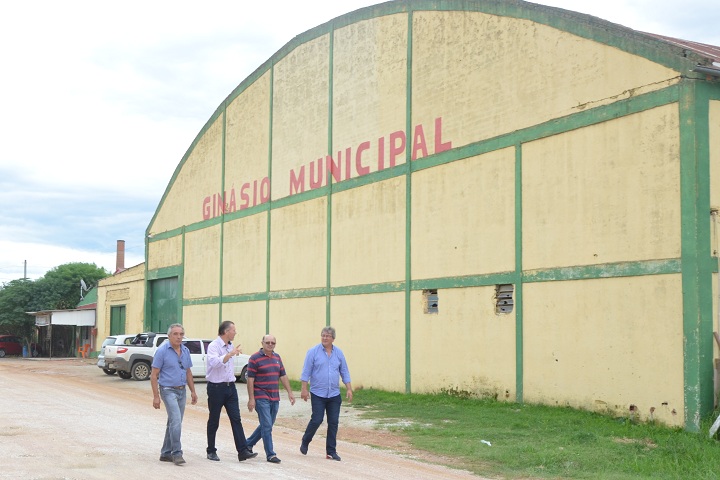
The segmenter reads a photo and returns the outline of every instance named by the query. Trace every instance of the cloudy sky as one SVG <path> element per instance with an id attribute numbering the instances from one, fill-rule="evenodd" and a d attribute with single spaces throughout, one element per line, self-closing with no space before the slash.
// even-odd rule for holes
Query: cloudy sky
<path id="1" fill-rule="evenodd" d="M 66 0 L 27 0 L 0 3 L 0 280 L 0 284 L 25 276 L 35 280 L 51 268 L 70 262 L 94 263 L 112 272 L 115 267 L 115 249 L 118 238 L 126 241 L 126 267 L 144 261 L 144 232 L 175 169 L 194 138 L 225 97 L 246 77 L 296 35 L 340 15 L 379 2 L 355 0 L 268 1 L 264 2 L 213 0 L 202 2 L 182 0 L 128 0 L 121 2 Z M 546 0 L 535 2 L 583 12 L 638 30 L 720 45 L 720 2 L 716 0 L 608 0 L 592 2 Z"/>

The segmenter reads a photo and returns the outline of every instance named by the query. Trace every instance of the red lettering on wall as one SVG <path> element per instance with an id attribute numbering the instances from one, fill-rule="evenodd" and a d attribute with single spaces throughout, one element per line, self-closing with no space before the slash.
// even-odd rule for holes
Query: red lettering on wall
<path id="1" fill-rule="evenodd" d="M 378 140 L 378 171 L 381 171 L 385 169 L 384 158 L 385 151 L 384 147 L 385 143 L 384 141 L 384 137 L 380 137 Z"/>
<path id="2" fill-rule="evenodd" d="M 452 149 L 452 142 L 450 141 L 443 143 L 442 140 L 442 117 L 435 118 L 435 130 L 434 153 L 438 153 Z"/>
<path id="3" fill-rule="evenodd" d="M 305 167 L 303 164 L 300 168 L 299 174 L 296 175 L 295 170 L 291 168 L 290 175 L 290 196 L 296 193 L 300 193 L 304 192 L 305 186 L 304 178 L 305 176 Z"/>
<path id="4" fill-rule="evenodd" d="M 211 198 L 212 197 L 208 196 L 203 199 L 202 211 L 203 213 L 203 220 L 207 220 L 207 219 L 211 218 L 211 214 L 210 205 Z"/>
<path id="5" fill-rule="evenodd" d="M 358 174 L 360 176 L 368 174 L 370 171 L 370 166 L 362 166 L 362 153 L 366 150 L 370 149 L 370 143 L 371 142 L 367 141 L 360 144 L 356 152 L 356 156 L 355 161 L 356 171 Z"/>
<path id="6" fill-rule="evenodd" d="M 421 151 L 423 157 L 426 157 L 428 154 L 424 131 L 422 125 L 416 125 L 413 140 L 413 146 L 411 156 L 412 160 L 416 160 L 418 151 Z"/>
<path id="7" fill-rule="evenodd" d="M 402 131 L 397 131 L 390 134 L 390 140 L 389 138 L 390 148 L 389 158 L 390 162 L 390 167 L 394 167 L 396 164 L 396 157 L 404 152 L 405 149 L 406 139 L 405 133 Z"/>
<path id="8" fill-rule="evenodd" d="M 319 188 L 323 185 L 323 172 L 324 174 L 323 165 L 323 160 L 324 159 L 320 158 L 315 161 L 310 163 L 310 189 L 314 189 Z M 315 172 L 317 175 L 316 177 Z"/>

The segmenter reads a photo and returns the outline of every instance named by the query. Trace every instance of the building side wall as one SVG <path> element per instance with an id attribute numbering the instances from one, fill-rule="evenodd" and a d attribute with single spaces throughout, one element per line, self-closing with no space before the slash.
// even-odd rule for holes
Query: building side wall
<path id="1" fill-rule="evenodd" d="M 662 88 L 679 79 L 678 72 L 634 55 L 531 21 L 476 12 L 448 11 L 444 12 L 414 12 L 413 17 L 413 125 L 430 123 L 439 114 L 444 116 L 443 135 L 452 140 L 455 147 L 525 128 L 589 108 L 611 103 L 633 95 Z"/>
<path id="2" fill-rule="evenodd" d="M 333 196 L 331 266 L 332 286 L 340 286 L 403 281 L 405 274 L 405 178 L 394 178 L 338 193 Z"/>
<path id="3" fill-rule="evenodd" d="M 329 67 L 329 35 L 324 35 L 299 46 L 276 64 L 274 69 L 273 90 L 272 170 L 272 200 L 287 197 L 290 193 L 290 172 L 294 170 L 299 178 L 302 169 L 305 179 L 305 185 L 309 184 L 312 173 L 309 163 L 321 158 L 328 154 Z M 315 170 L 315 179 L 322 178 L 322 168 Z"/>
<path id="4" fill-rule="evenodd" d="M 391 158 L 389 133 L 405 131 L 406 113 L 408 21 L 406 14 L 398 14 L 358 22 L 336 30 L 334 34 L 333 57 L 333 140 L 331 153 L 340 166 L 341 178 L 357 176 L 357 147 L 367 142 L 368 149 L 363 151 L 360 164 L 370 172 L 381 170 L 380 159 L 382 155 L 385 168 L 405 163 L 405 155 L 398 155 Z"/>
<path id="5" fill-rule="evenodd" d="M 183 299 L 195 299 L 218 296 L 220 292 L 220 225 L 214 225 L 207 228 L 190 232 L 185 235 Z"/>
<path id="6" fill-rule="evenodd" d="M 282 290 L 326 287 L 327 243 L 327 199 L 324 197 L 273 210 L 271 228 L 270 285 L 270 290 Z"/>
<path id="7" fill-rule="evenodd" d="M 266 301 L 249 301 L 251 302 L 233 303 L 224 303 L 222 307 L 222 320 L 228 320 L 233 322 L 236 327 L 236 335 L 234 343 L 241 345 L 244 354 L 251 354 L 260 349 L 261 339 L 266 331 Z M 285 335 L 283 331 L 276 334 L 278 335 L 276 348 L 283 358 L 283 362 L 285 362 L 283 351 L 293 347 L 293 339 Z M 275 333 L 271 324 L 270 333 Z"/>
<path id="8" fill-rule="evenodd" d="M 710 188 L 711 186 L 711 206 L 720 209 L 720 101 L 712 99 L 709 103 L 709 146 L 711 181 Z"/>
<path id="9" fill-rule="evenodd" d="M 452 276 L 485 274 L 515 270 L 515 148 L 507 148 L 498 151 L 471 157 L 434 168 L 422 170 L 413 174 L 412 217 L 412 273 L 414 278 L 436 278 Z"/>
<path id="10" fill-rule="evenodd" d="M 139 264 L 115 275 L 102 280 L 98 284 L 98 298 L 96 310 L 96 320 L 98 345 L 102 344 L 102 340 L 110 334 L 111 307 L 121 306 L 125 307 L 126 320 L 124 333 L 131 334 L 142 332 L 144 328 L 145 270 L 145 264 Z"/>
<path id="11" fill-rule="evenodd" d="M 680 170 L 678 112 L 676 104 L 672 104 L 524 144 L 522 148 L 523 170 L 522 186 L 523 190 L 523 268 L 533 269 L 655 259 L 676 258 L 680 256 Z"/>
<path id="12" fill-rule="evenodd" d="M 404 294 L 400 292 L 337 296 L 332 299 L 331 314 L 333 321 L 332 325 L 337 331 L 335 344 L 342 349 L 347 358 L 354 387 L 375 388 L 402 392 L 405 388 L 405 347 Z M 372 362 L 360 360 L 368 355 L 374 356 Z M 317 330 L 317 344 L 319 342 L 321 331 Z"/>
<path id="13" fill-rule="evenodd" d="M 148 263 L 148 270 L 155 270 L 161 268 L 173 266 L 177 266 L 182 264 L 182 236 L 178 235 L 169 238 L 156 241 L 149 243 L 147 265 Z"/>
<path id="14" fill-rule="evenodd" d="M 224 296 L 263 292 L 267 290 L 267 214 L 263 213 L 235 220 L 225 223 L 223 234 L 223 282 L 222 287 Z"/>
<path id="15" fill-rule="evenodd" d="M 268 177 L 268 165 L 270 134 L 270 72 L 266 72 L 227 106 L 226 119 L 224 190 L 230 200 L 235 202 L 228 205 L 231 211 L 250 208 L 266 201 L 263 195 L 269 195 L 269 180 L 266 184 L 262 181 Z"/>
<path id="16" fill-rule="evenodd" d="M 524 285 L 524 337 L 534 341 L 525 343 L 524 359 L 525 401 L 565 405 L 629 415 L 634 414 L 643 419 L 655 419 L 671 425 L 682 425 L 684 420 L 683 375 L 683 323 L 681 275 L 676 274 L 651 276 L 536 283 Z M 637 409 L 630 412 L 631 405 Z"/>
<path id="17" fill-rule="evenodd" d="M 219 316 L 219 308 L 218 304 L 203 304 L 201 305 L 187 305 L 183 306 L 183 319 L 182 323 L 185 330 L 185 337 L 192 338 L 215 339 L 217 336 L 217 330 L 220 323 Z"/>
<path id="18" fill-rule="evenodd" d="M 435 393 L 441 390 L 455 390 L 492 397 L 502 400 L 515 400 L 515 313 L 495 314 L 495 286 L 438 290 L 439 302 L 437 315 L 424 313 L 422 291 L 413 291 L 411 298 L 411 379 L 413 391 Z"/>

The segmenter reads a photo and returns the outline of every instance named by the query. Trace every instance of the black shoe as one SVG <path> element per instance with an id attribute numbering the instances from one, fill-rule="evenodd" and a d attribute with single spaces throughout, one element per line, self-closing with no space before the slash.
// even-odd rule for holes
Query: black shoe
<path id="1" fill-rule="evenodd" d="M 161 455 L 159 459 L 162 462 L 173 462 L 173 457 L 168 455 L 169 456 Z"/>
<path id="2" fill-rule="evenodd" d="M 238 453 L 238 460 L 240 461 L 244 461 L 244 460 L 256 457 L 259 454 L 253 452 L 248 449 Z"/>
<path id="3" fill-rule="evenodd" d="M 175 465 L 181 465 L 186 463 L 186 462 L 182 456 L 183 455 L 177 455 L 172 457 L 172 460 Z"/>
<path id="4" fill-rule="evenodd" d="M 220 459 L 216 453 L 217 452 L 212 452 L 207 454 L 207 459 L 214 461 L 220 461 Z"/>
<path id="5" fill-rule="evenodd" d="M 306 455 L 308 451 L 308 444 L 302 443 L 300 447 L 300 452 L 304 455 Z"/>
<path id="6" fill-rule="evenodd" d="M 269 458 L 268 457 L 267 461 L 273 463 L 281 463 L 281 461 L 277 456 L 273 456 Z"/>
<path id="7" fill-rule="evenodd" d="M 329 459 L 337 461 L 341 461 L 341 457 L 336 453 L 329 453 L 326 455 L 326 459 Z"/>

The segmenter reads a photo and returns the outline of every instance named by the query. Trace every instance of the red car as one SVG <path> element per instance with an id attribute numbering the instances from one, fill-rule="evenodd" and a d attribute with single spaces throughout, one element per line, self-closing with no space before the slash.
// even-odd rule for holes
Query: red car
<path id="1" fill-rule="evenodd" d="M 0 358 L 4 357 L 7 355 L 22 355 L 22 342 L 20 338 L 12 335 L 0 335 Z"/>

